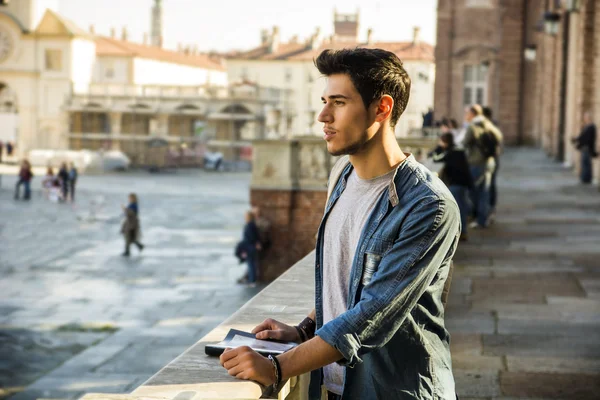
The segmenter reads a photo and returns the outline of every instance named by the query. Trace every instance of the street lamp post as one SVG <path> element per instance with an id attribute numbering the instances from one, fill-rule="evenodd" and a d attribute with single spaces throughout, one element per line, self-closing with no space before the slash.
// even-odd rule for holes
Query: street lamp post
<path id="1" fill-rule="evenodd" d="M 544 30 L 546 34 L 553 35 L 557 35 L 559 27 L 559 23 L 561 18 L 559 13 L 551 11 L 547 11 L 544 15 Z"/>

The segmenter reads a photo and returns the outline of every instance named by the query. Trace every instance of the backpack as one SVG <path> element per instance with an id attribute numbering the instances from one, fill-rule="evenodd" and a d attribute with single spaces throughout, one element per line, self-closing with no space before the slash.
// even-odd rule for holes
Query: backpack
<path id="1" fill-rule="evenodd" d="M 498 153 L 498 141 L 495 136 L 493 132 L 489 130 L 485 130 L 477 139 L 477 145 L 482 154 L 486 158 L 493 157 L 497 157 Z M 485 129 L 485 126 L 482 127 Z"/>

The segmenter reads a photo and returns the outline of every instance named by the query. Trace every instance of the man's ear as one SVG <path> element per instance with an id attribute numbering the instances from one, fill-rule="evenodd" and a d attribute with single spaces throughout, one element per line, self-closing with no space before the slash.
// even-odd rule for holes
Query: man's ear
<path id="1" fill-rule="evenodd" d="M 391 118 L 392 112 L 394 105 L 394 101 L 392 97 L 388 95 L 383 95 L 377 104 L 376 111 L 376 121 L 381 123 L 385 121 L 386 119 Z"/>

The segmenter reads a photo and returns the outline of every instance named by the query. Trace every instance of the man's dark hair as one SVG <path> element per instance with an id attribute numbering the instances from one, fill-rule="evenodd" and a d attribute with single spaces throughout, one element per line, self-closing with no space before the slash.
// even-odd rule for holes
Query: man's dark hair
<path id="1" fill-rule="evenodd" d="M 440 140 L 444 142 L 448 147 L 450 149 L 454 148 L 455 144 L 454 141 L 454 137 L 452 133 L 445 133 L 440 136 Z"/>
<path id="2" fill-rule="evenodd" d="M 347 74 L 360 95 L 367 110 L 374 100 L 378 100 L 384 95 L 389 95 L 394 100 L 394 104 L 389 124 L 394 127 L 407 105 L 410 93 L 411 81 L 403 66 L 402 62 L 394 53 L 380 49 L 355 48 L 357 49 L 325 50 L 314 60 L 315 65 L 321 74 L 328 76 L 336 74 Z"/>
<path id="3" fill-rule="evenodd" d="M 486 106 L 482 108 L 482 110 L 484 117 L 491 121 L 493 117 L 493 113 L 491 108 Z"/>
<path id="4" fill-rule="evenodd" d="M 457 123 L 456 119 L 452 119 L 450 120 L 451 126 L 451 128 L 456 129 L 458 128 L 458 121 Z"/>

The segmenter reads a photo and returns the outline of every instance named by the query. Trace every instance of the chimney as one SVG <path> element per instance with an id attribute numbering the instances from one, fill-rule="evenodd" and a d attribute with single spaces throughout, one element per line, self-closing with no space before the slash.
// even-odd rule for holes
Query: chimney
<path id="1" fill-rule="evenodd" d="M 113 27 L 111 27 L 110 30 L 110 36 L 111 38 L 115 38 L 116 34 L 115 28 Z"/>
<path id="2" fill-rule="evenodd" d="M 143 37 L 143 45 L 147 46 L 148 44 L 149 36 L 147 32 L 144 32 Z"/>
<path id="3" fill-rule="evenodd" d="M 271 40 L 269 46 L 269 53 L 274 53 L 278 51 L 279 43 L 280 43 L 279 34 L 279 28 L 278 26 L 274 26 L 272 31 Z"/>
<path id="4" fill-rule="evenodd" d="M 413 29 L 413 45 L 418 45 L 420 42 L 419 33 L 420 35 L 420 27 L 416 26 Z"/>
<path id="5" fill-rule="evenodd" d="M 89 32 L 93 35 L 95 35 L 95 27 L 92 23 L 89 27 Z"/>
<path id="6" fill-rule="evenodd" d="M 371 28 L 370 27 L 367 31 L 367 36 L 366 43 L 367 45 L 371 45 L 373 42 L 372 37 L 373 33 L 373 29 Z"/>
<path id="7" fill-rule="evenodd" d="M 122 39 L 123 41 L 127 41 L 128 39 L 128 32 L 126 27 L 124 26 L 123 25 L 122 32 Z"/>
<path id="8" fill-rule="evenodd" d="M 262 29 L 260 33 L 261 43 L 261 45 L 265 45 L 268 43 L 269 39 L 269 33 L 267 29 Z"/>
<path id="9" fill-rule="evenodd" d="M 295 35 L 290 38 L 290 43 L 295 44 L 299 43 L 298 42 L 298 35 Z"/>

